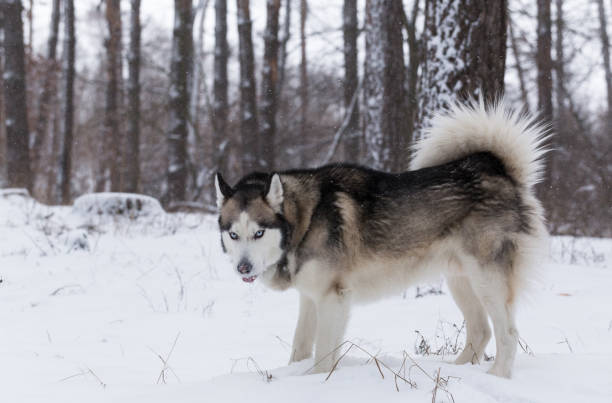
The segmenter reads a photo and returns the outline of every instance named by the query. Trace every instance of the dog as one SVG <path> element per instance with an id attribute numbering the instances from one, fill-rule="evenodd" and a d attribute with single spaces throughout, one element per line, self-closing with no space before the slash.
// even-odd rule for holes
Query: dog
<path id="1" fill-rule="evenodd" d="M 466 344 L 455 363 L 480 363 L 491 334 L 488 318 L 492 321 L 496 343 L 495 361 L 488 373 L 510 378 L 519 340 L 514 316 L 517 302 L 536 270 L 547 239 L 542 208 L 534 193 L 534 186 L 541 178 L 548 128 L 532 117 L 514 112 L 502 101 L 490 105 L 478 100 L 464 104 L 457 104 L 436 116 L 423 139 L 415 145 L 409 172 L 387 173 L 356 165 L 340 163 L 317 168 L 268 173 L 250 173 L 232 187 L 217 172 L 215 182 L 222 248 L 230 257 L 236 272 L 244 282 L 250 283 L 258 279 L 274 289 L 283 290 L 293 286 L 300 294 L 299 312 L 290 362 L 311 358 L 315 345 L 313 372 L 329 372 L 338 357 L 337 347 L 342 343 L 352 305 L 404 291 L 411 284 L 442 274 L 466 322 Z"/>

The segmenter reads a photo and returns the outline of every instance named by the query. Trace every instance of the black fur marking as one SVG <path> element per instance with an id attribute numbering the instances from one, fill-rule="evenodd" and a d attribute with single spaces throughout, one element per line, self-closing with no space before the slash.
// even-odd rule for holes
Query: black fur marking
<path id="1" fill-rule="evenodd" d="M 494 257 L 495 262 L 499 265 L 506 270 L 511 270 L 513 265 L 514 258 L 517 248 L 515 243 L 509 239 L 505 239 L 497 251 Z"/>

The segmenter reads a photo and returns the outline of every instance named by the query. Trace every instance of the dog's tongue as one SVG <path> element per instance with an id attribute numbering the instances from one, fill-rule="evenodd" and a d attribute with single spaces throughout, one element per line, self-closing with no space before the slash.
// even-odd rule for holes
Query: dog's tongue
<path id="1" fill-rule="evenodd" d="M 257 276 L 253 276 L 249 277 L 242 277 L 242 280 L 245 282 L 251 283 L 252 282 L 256 279 Z"/>

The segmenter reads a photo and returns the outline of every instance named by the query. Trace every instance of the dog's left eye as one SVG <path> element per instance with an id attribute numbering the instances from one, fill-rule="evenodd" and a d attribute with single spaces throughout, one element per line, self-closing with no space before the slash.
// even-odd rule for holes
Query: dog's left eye
<path id="1" fill-rule="evenodd" d="M 265 230 L 261 229 L 263 230 L 258 230 L 254 235 L 254 239 L 256 239 L 261 238 L 264 234 Z"/>

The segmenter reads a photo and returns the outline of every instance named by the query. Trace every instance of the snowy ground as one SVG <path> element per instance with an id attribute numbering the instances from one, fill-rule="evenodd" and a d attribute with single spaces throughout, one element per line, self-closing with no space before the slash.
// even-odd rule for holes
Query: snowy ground
<path id="1" fill-rule="evenodd" d="M 452 352 L 462 345 L 461 316 L 448 293 L 415 298 L 416 289 L 408 289 L 404 295 L 355 309 L 346 338 L 356 344 L 327 381 L 325 375 L 304 375 L 312 361 L 286 366 L 298 307 L 296 292 L 276 293 L 256 284 L 246 285 L 235 276 L 221 252 L 214 217 L 189 215 L 149 216 L 134 222 L 120 219 L 93 224 L 68 208 L 47 208 L 22 197 L 0 196 L 0 402 L 216 402 L 407 401 L 430 402 L 435 392 L 437 401 L 473 402 L 611 402 L 612 394 L 612 240 L 554 239 L 550 261 L 533 296 L 519 311 L 518 326 L 529 353 L 519 353 L 512 381 L 485 374 L 491 362 L 473 366 L 452 366 Z M 378 357 L 383 378 L 376 364 L 360 348 Z M 411 383 L 396 379 L 387 366 Z M 493 342 L 486 351 L 493 355 Z"/>

